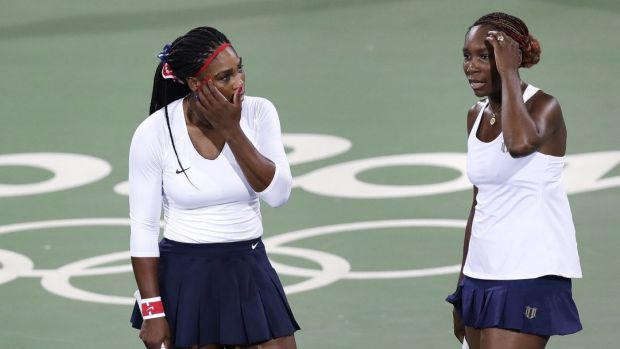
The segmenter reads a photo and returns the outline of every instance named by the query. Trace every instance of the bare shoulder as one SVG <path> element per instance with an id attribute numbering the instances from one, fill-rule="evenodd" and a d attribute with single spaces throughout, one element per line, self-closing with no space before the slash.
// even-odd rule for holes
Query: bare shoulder
<path id="1" fill-rule="evenodd" d="M 562 112 L 559 101 L 554 96 L 542 91 L 539 91 L 528 101 L 527 106 L 529 113 L 536 122 L 542 121 L 546 123 L 561 123 L 563 119 Z"/>
<path id="2" fill-rule="evenodd" d="M 536 125 L 539 134 L 541 138 L 538 150 L 540 153 L 556 156 L 564 156 L 566 149 L 567 131 L 559 101 L 553 96 L 542 91 L 538 91 L 528 102 L 526 105 L 530 116 Z"/>
<path id="3" fill-rule="evenodd" d="M 468 134 L 472 131 L 470 130 L 472 129 L 478 114 L 483 106 L 484 106 L 485 100 L 484 100 L 476 102 L 474 105 L 472 105 L 468 111 L 467 116 L 467 132 Z"/>

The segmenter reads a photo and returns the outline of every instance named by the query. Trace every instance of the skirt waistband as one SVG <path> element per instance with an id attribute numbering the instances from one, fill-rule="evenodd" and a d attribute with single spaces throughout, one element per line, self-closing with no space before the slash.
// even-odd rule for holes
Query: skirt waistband
<path id="1" fill-rule="evenodd" d="M 572 284 L 572 279 L 556 275 L 545 275 L 539 277 L 527 279 L 512 279 L 500 280 L 480 279 L 474 278 L 467 276 L 464 277 L 463 282 L 467 279 L 473 281 L 474 281 L 480 285 L 487 287 L 490 287 L 494 285 L 501 285 L 520 284 L 537 283 L 541 281 L 551 283 L 567 283 Z"/>
<path id="2" fill-rule="evenodd" d="M 265 248 L 261 238 L 244 241 L 240 241 L 220 243 L 187 243 L 175 241 L 165 238 L 163 238 L 159 244 L 160 253 L 171 254 L 177 254 L 201 256 L 205 257 L 226 255 L 228 256 L 238 254 L 247 254 L 256 251 L 264 251 Z"/>

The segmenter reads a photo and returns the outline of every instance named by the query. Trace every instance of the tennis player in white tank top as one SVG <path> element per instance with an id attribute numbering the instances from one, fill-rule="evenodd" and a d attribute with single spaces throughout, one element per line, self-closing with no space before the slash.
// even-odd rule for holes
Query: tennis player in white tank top
<path id="1" fill-rule="evenodd" d="M 467 123 L 469 136 L 468 141 L 467 170 L 470 180 L 474 185 L 472 205 L 466 229 L 463 251 L 463 266 L 457 291 L 447 299 L 455 305 L 454 314 L 455 335 L 462 342 L 465 336 L 470 348 L 544 348 L 551 335 L 572 333 L 582 329 L 570 290 L 570 279 L 582 277 L 570 206 L 561 182 L 566 147 L 567 133 L 560 105 L 554 97 L 522 81 L 518 69 L 536 64 L 540 58 L 540 45 L 520 19 L 504 13 L 491 13 L 478 19 L 467 31 L 463 51 L 463 70 L 476 97 L 487 97 L 469 109 Z M 567 308 L 552 312 L 537 304 L 549 298 L 561 299 L 562 304 L 551 304 L 550 308 Z"/>

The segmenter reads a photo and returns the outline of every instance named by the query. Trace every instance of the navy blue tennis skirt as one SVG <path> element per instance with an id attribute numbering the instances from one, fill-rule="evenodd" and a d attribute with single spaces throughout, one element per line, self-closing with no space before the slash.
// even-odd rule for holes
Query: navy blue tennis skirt
<path id="1" fill-rule="evenodd" d="M 222 345 L 251 345 L 290 335 L 300 328 L 295 319 L 289 305 L 280 281 L 267 256 L 261 239 L 228 243 L 200 244 L 182 243 L 164 239 L 160 243 L 159 276 L 160 292 L 171 333 L 171 339 L 175 346 L 186 347 L 197 345 L 217 344 Z M 134 328 L 141 329 L 142 318 L 136 303 L 132 314 L 131 323 Z"/>
<path id="2" fill-rule="evenodd" d="M 515 280 L 484 280 L 465 277 L 462 286 L 459 286 L 456 292 L 449 296 L 446 300 L 455 306 L 459 312 L 464 325 L 478 329 L 489 328 L 501 328 L 540 336 L 565 335 L 580 331 L 582 327 L 577 309 L 572 297 L 572 286 L 571 279 L 555 276 L 545 276 L 540 278 Z"/>

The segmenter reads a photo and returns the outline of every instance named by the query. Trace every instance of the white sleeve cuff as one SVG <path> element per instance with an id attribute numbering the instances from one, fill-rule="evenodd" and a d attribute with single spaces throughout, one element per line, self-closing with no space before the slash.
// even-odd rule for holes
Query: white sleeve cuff
<path id="1" fill-rule="evenodd" d="M 280 167 L 276 165 L 273 179 L 267 188 L 258 193 L 260 198 L 272 207 L 277 207 L 281 206 L 287 202 L 291 193 L 292 181 L 290 170 L 284 172 Z"/>

